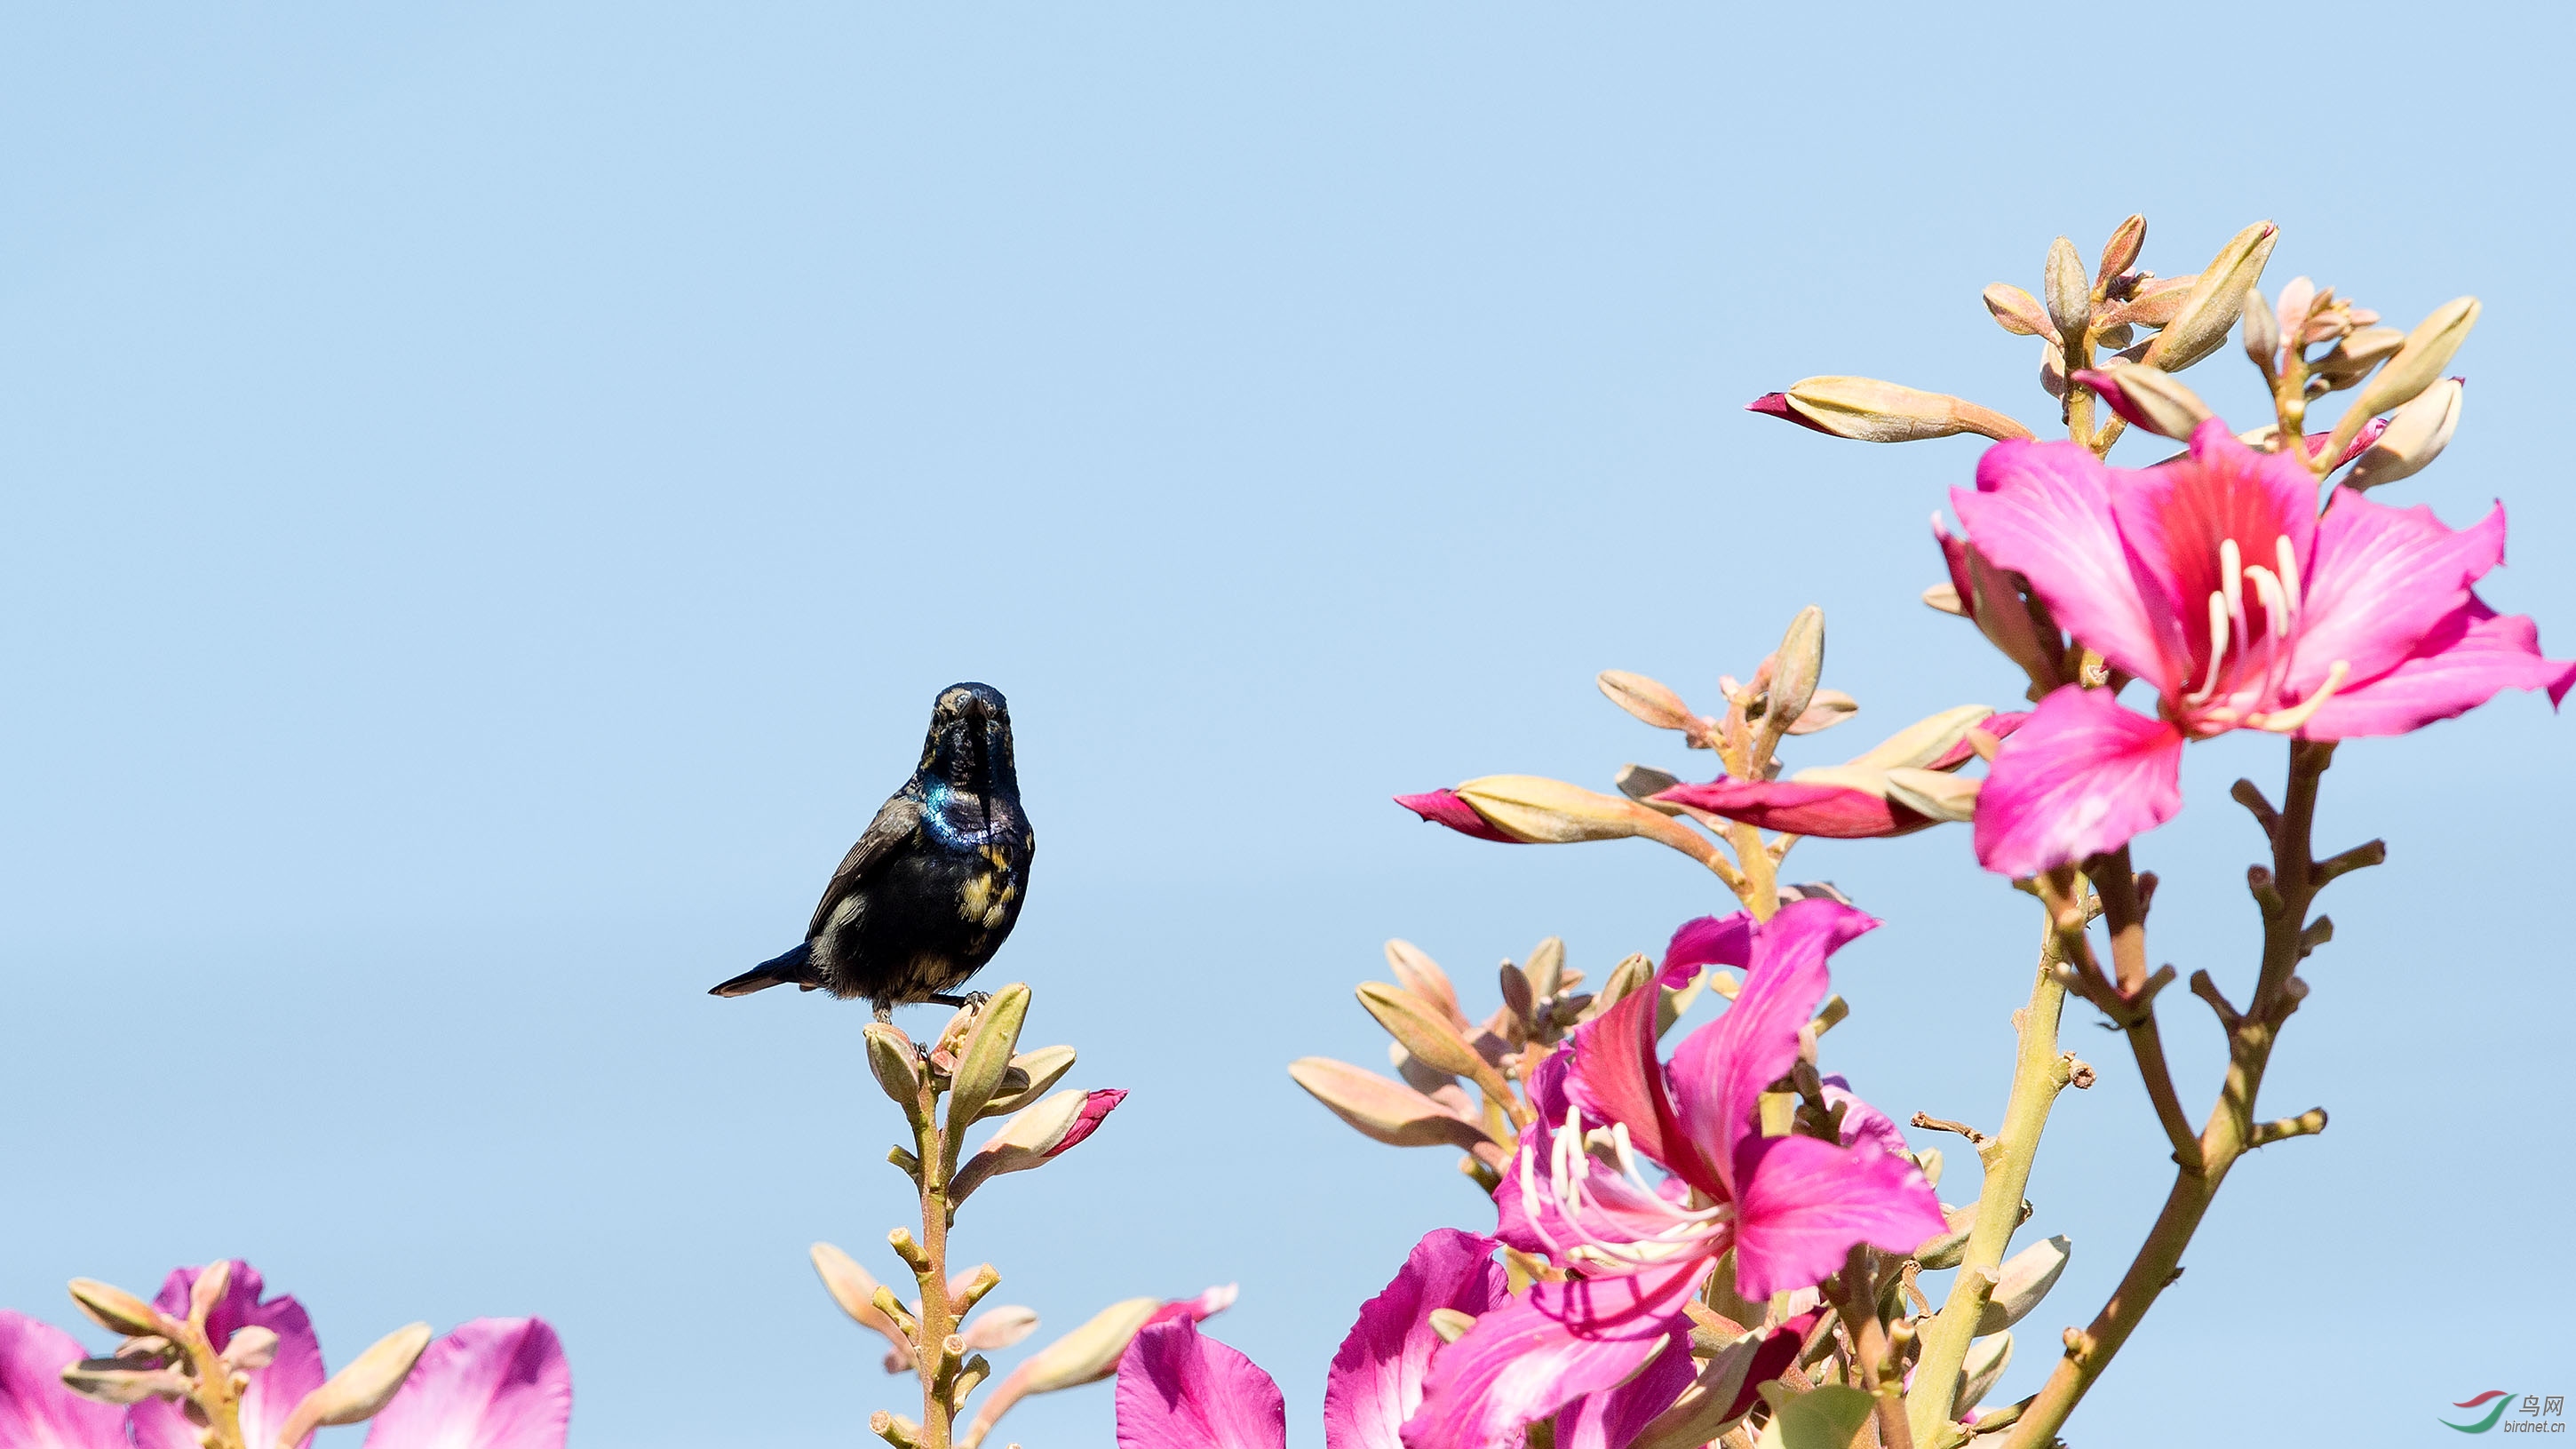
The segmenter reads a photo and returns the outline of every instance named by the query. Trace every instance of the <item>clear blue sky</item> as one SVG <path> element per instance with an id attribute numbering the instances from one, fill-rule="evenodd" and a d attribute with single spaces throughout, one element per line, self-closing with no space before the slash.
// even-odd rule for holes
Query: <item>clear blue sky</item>
<path id="1" fill-rule="evenodd" d="M 792 943 L 836 857 L 909 767 L 936 688 L 981 678 L 1010 694 L 1040 853 L 1028 913 L 991 977 L 1035 985 L 1032 1039 L 1080 1044 L 1076 1082 L 1135 1092 L 1078 1154 L 980 1197 L 960 1232 L 1057 1331 L 1114 1297 L 1243 1284 L 1217 1330 L 1278 1373 L 1306 1445 L 1331 1347 L 1422 1230 L 1491 1220 L 1445 1159 L 1357 1140 L 1287 1080 L 1298 1054 L 1381 1060 L 1350 989 L 1403 934 L 1490 1004 L 1492 962 L 1556 931 L 1593 972 L 1720 903 L 1709 879 L 1649 845 L 1506 851 L 1420 827 L 1385 797 L 1508 769 L 1602 783 L 1625 760 L 1702 770 L 1593 693 L 1597 668 L 1645 670 L 1705 701 L 1809 601 L 1831 616 L 1829 675 L 1865 712 L 1799 760 L 1832 761 L 1933 708 L 2012 696 L 2002 664 L 1914 599 L 1940 573 L 1924 520 L 1974 463 L 1974 439 L 1872 450 L 1740 412 L 1745 399 L 1810 373 L 1856 371 L 1968 394 L 2041 422 L 2032 343 L 1995 330 L 1976 294 L 2144 210 L 2150 267 L 2185 273 L 2249 220 L 2282 223 L 2272 282 L 2308 271 L 2406 324 L 2453 294 L 2486 299 L 2452 454 L 2397 493 L 2462 524 L 2505 495 L 2515 561 L 2488 593 L 2576 651 L 2576 526 L 2563 417 L 2567 17 L 2546 7 L 2049 10 L 1384 7 L 297 7 L 10 7 L 0 23 L 0 952 L 0 1301 L 66 1321 L 75 1273 L 147 1286 L 173 1263 L 241 1253 L 312 1306 L 334 1364 L 401 1321 L 541 1312 L 566 1338 L 581 1447 L 852 1444 L 870 1407 L 904 1402 L 804 1265 L 815 1237 L 870 1251 L 905 1207 L 852 1007 L 790 994 L 711 1001 L 706 985 Z M 2327 897 L 2340 929 L 2276 1063 L 2268 1105 L 2331 1108 L 2333 1128 L 2244 1164 L 2177 1286 L 2072 1429 L 2087 1446 L 2431 1435 L 2433 1413 L 2478 1391 L 2568 1388 L 2557 1251 L 2572 1181 L 2562 904 L 2570 722 L 2521 696 L 2408 740 L 2348 747 L 2329 785 L 2327 843 L 2387 835 L 2393 863 Z M 1952 829 L 1893 844 L 1809 844 L 1797 856 L 1891 922 L 1843 957 L 1832 1062 L 1890 1112 L 1996 1119 L 2036 923 Z M 2036 1385 L 2057 1326 L 2089 1318 L 2160 1199 L 2168 1170 L 2130 1063 L 2072 1012 L 2103 1084 L 2066 1100 L 2031 1194 L 2075 1259 L 1999 1397 Z M 2253 830 L 2222 792 L 2281 751 L 2234 741 L 2193 752 L 2188 816 L 2141 847 L 2164 877 L 2158 956 L 2249 980 Z M 1097 1388 L 1028 1406 L 1011 1431 L 1034 1447 L 1107 1443 L 1111 1399 Z M 2166 1026 L 2196 1115 L 2219 1069 L 2215 1028 L 2185 999 Z M 2255 411 L 2252 372 L 2228 354 L 2193 375 L 2229 411 Z"/>

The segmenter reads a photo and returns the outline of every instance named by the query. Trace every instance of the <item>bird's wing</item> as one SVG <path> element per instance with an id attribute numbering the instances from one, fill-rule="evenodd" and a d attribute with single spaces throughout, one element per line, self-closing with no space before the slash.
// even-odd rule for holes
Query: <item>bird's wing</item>
<path id="1" fill-rule="evenodd" d="M 858 841 L 848 851 L 828 885 L 808 926 L 808 940 L 822 931 L 833 912 L 847 896 L 879 872 L 918 833 L 923 815 L 919 803 L 900 793 L 886 802 Z"/>

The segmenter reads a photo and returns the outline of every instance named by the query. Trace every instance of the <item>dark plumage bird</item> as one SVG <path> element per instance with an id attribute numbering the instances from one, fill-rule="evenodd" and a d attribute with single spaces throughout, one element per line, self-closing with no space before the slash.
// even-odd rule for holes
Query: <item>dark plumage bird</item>
<path id="1" fill-rule="evenodd" d="M 887 801 L 836 870 L 812 918 L 803 944 L 711 989 L 715 996 L 739 996 L 784 983 L 870 1000 L 879 1020 L 889 1019 L 893 1006 L 915 1003 L 966 1004 L 954 992 L 986 964 L 1014 928 L 1025 894 L 1035 838 L 1020 803 L 1006 701 L 998 691 L 978 683 L 959 683 L 938 695 L 920 763 L 905 786 Z"/>

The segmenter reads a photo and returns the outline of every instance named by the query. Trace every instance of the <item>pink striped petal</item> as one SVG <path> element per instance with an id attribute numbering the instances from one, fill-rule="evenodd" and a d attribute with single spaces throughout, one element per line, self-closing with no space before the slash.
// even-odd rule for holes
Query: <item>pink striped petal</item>
<path id="1" fill-rule="evenodd" d="M 1686 806 L 1766 829 L 1806 836 L 1843 839 L 1893 837 L 1928 828 L 1936 822 L 1884 798 L 1839 785 L 1788 780 L 1762 782 L 1723 778 L 1716 781 L 1675 786 L 1652 797 L 1658 801 Z"/>
<path id="2" fill-rule="evenodd" d="M 2441 523 L 2429 507 L 2391 508 L 2347 489 L 2340 489 L 2319 526 L 2315 559 L 2307 578 L 2287 693 L 2302 699 L 2323 684 L 2335 662 L 2347 663 L 2351 682 L 2373 680 L 2415 655 L 2429 634 L 2446 624 L 2468 602 L 2471 586 L 2502 560 L 2507 524 L 2500 504 L 2473 527 L 2455 532 Z"/>
<path id="3" fill-rule="evenodd" d="M 1979 462 L 1976 491 L 1953 489 L 1953 503 L 1977 551 L 1996 566 L 2023 574 L 2049 606 L 2058 623 L 2126 672 L 2149 680 L 2169 694 L 2188 664 L 2167 601 L 2142 590 L 2114 520 L 2110 496 L 2111 472 L 2076 443 L 2012 441 L 1989 448 Z"/>
<path id="4" fill-rule="evenodd" d="M 1750 962 L 1753 945 L 1754 920 L 1749 912 L 1739 911 L 1723 917 L 1713 915 L 1688 921 L 1676 930 L 1669 943 L 1658 979 L 1660 985 L 1679 988 L 1702 967 L 1713 965 L 1741 968 Z"/>
<path id="5" fill-rule="evenodd" d="M 1240 1352 L 1200 1333 L 1194 1322 L 1184 1319 L 1142 1328 L 1121 1357 L 1116 1378 L 1116 1441 L 1121 1449 L 1285 1449 L 1284 1400 L 1274 1380 Z"/>
<path id="6" fill-rule="evenodd" d="M 1757 1303 L 1775 1292 L 1816 1286 L 1841 1268 L 1850 1249 L 1860 1243 L 1903 1254 L 1947 1229 L 1931 1189 L 1910 1163 L 1873 1148 L 1845 1148 L 1801 1136 L 1748 1140 L 1740 1146 L 1736 1169 L 1739 1190 L 1736 1235 L 1738 1292 Z"/>
<path id="7" fill-rule="evenodd" d="M 1331 1362 L 1325 1385 L 1324 1422 L 1327 1449 L 1401 1449 L 1400 1428 L 1422 1404 L 1424 1380 L 1434 1354 L 1444 1344 L 1429 1322 L 1429 1313 L 1442 1307 L 1480 1316 L 1509 1299 L 1505 1270 L 1493 1260 L 1496 1240 L 1455 1229 L 1437 1229 L 1420 1240 L 1387 1288 L 1362 1306 L 1358 1319 Z"/>
<path id="8" fill-rule="evenodd" d="M 1693 1032 L 1674 1052 L 1669 1069 L 1675 1113 L 1687 1138 L 1716 1170 L 1719 1184 L 1711 1196 L 1731 1197 L 1738 1185 L 1732 1178 L 1737 1143 L 1756 1130 L 1755 1115 L 1759 1093 L 1790 1070 L 1797 1058 L 1799 1031 L 1811 1018 L 1829 987 L 1828 957 L 1835 949 L 1880 924 L 1875 918 L 1825 897 L 1791 902 L 1755 930 L 1752 958 L 1736 1001 L 1721 1017 Z"/>
<path id="9" fill-rule="evenodd" d="M 1635 1150 L 1674 1171 L 1704 1191 L 1721 1191 L 1720 1167 L 1680 1124 L 1666 1089 L 1664 1068 L 1657 1055 L 1656 1013 L 1659 991 L 1643 986 L 1576 1031 L 1565 1089 L 1574 1102 L 1599 1122 L 1624 1124 Z"/>
<path id="10" fill-rule="evenodd" d="M 391 1402 L 371 1422 L 365 1449 L 561 1449 L 566 1441 L 572 1398 L 571 1373 L 556 1334 L 541 1318 L 471 1320 L 429 1346 Z"/>
<path id="11" fill-rule="evenodd" d="M 63 1330 L 11 1310 L 0 1309 L 0 1444 L 13 1449 L 122 1449 L 126 1442 L 127 1410 L 83 1399 L 63 1386 L 62 1369 L 89 1356 L 83 1345 Z"/>
<path id="12" fill-rule="evenodd" d="M 2506 688 L 2544 689 L 2555 706 L 2576 682 L 2576 663 L 2546 660 L 2539 652 L 2536 625 L 2526 616 L 2498 616 L 2475 596 L 2419 643 L 2417 653 L 2375 680 L 2340 691 L 2318 710 L 2301 731 L 2306 738 L 2333 739 L 2401 734 L 2468 711 Z"/>
<path id="13" fill-rule="evenodd" d="M 2244 566 L 2278 571 L 2278 542 L 2286 537 L 2300 568 L 2308 568 L 2315 552 L 2317 484 L 2306 468 L 2284 454 L 2259 453 L 2234 437 L 2223 422 L 2211 418 L 2195 429 L 2188 457 L 2143 470 L 2111 470 L 2111 510 L 2149 607 L 2177 626 L 2187 651 L 2166 657 L 2178 666 L 2170 677 L 2134 670 L 2170 698 L 2198 686 L 2209 658 L 2209 596 L 2222 591 L 2221 544 L 2233 539 Z M 2240 583 L 2251 628 L 2267 628 L 2258 591 Z M 2075 633 L 2124 668 L 2128 666 L 2078 629 Z"/>
<path id="14" fill-rule="evenodd" d="M 1503 843 L 1523 843 L 1504 833 L 1489 823 L 1464 799 L 1451 790 L 1442 789 L 1430 792 L 1393 797 L 1395 802 L 1427 821 L 1473 837 Z"/>
<path id="15" fill-rule="evenodd" d="M 1128 1093 L 1122 1089 L 1095 1089 L 1088 1093 L 1075 1121 L 1055 1146 L 1042 1155 L 1050 1158 L 1059 1155 L 1087 1138 L 1120 1103 Z"/>
<path id="16" fill-rule="evenodd" d="M 1519 1444 L 1523 1427 L 1583 1397 L 1624 1383 L 1663 1351 L 1673 1330 L 1688 1327 L 1684 1307 L 1715 1265 L 1710 1257 L 1696 1256 L 1633 1275 L 1534 1284 L 1526 1295 L 1480 1318 L 1466 1335 L 1434 1358 L 1422 1408 L 1402 1429 L 1405 1449 L 1498 1449 Z"/>
<path id="17" fill-rule="evenodd" d="M 2179 768 L 2184 737 L 2170 724 L 2125 710 L 2109 692 L 2069 685 L 2049 694 L 2033 714 L 2000 748 L 1980 794 L 1974 825 L 1976 853 L 1986 868 L 2020 878 L 2111 849 L 2171 818 L 2180 809 Z"/>
<path id="18" fill-rule="evenodd" d="M 215 1305 L 206 1322 L 210 1339 L 220 1351 L 240 1328 L 257 1325 L 278 1333 L 277 1355 L 267 1367 L 253 1374 L 241 1402 L 241 1422 L 246 1442 L 260 1449 L 270 1449 L 298 1401 L 325 1381 L 323 1358 L 306 1310 L 289 1294 L 262 1301 L 263 1276 L 248 1263 L 233 1259 L 225 1297 Z M 177 1404 L 150 1399 L 133 1407 L 130 1420 L 137 1449 L 199 1449 L 200 1437 Z M 154 1302 L 165 1312 L 185 1317 L 192 1288 L 203 1268 L 180 1268 L 170 1272 Z"/>

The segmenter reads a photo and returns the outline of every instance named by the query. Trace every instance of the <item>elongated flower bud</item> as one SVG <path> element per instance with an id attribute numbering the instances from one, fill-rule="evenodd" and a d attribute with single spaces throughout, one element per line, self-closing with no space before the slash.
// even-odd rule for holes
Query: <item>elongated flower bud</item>
<path id="1" fill-rule="evenodd" d="M 143 1367 L 123 1358 L 83 1359 L 63 1368 L 60 1375 L 64 1386 L 85 1399 L 113 1405 L 132 1405 L 155 1397 L 174 1401 L 186 1396 L 191 1385 L 187 1377 L 174 1369 Z M 58 1442 L 50 1438 L 39 1442 L 49 1445 Z"/>
<path id="2" fill-rule="evenodd" d="M 2351 387 L 2360 381 L 2374 366 L 2392 356 L 2405 344 L 2406 334 L 2392 327 L 2373 326 L 2358 330 L 2341 339 L 2336 346 L 2312 365 L 2311 382 L 2322 380 L 2329 391 Z"/>
<path id="3" fill-rule="evenodd" d="M 2077 250 L 2069 238 L 2061 236 L 2051 245 L 2044 271 L 2048 311 L 2060 339 L 2079 336 L 2086 330 L 2090 311 L 2090 288 Z"/>
<path id="4" fill-rule="evenodd" d="M 385 1336 L 296 1405 L 279 1434 L 278 1445 L 294 1446 L 317 1427 L 359 1423 L 375 1415 L 392 1399 L 431 1340 L 432 1332 L 427 1323 L 414 1323 Z"/>
<path id="5" fill-rule="evenodd" d="M 2169 372 L 2179 372 L 2214 352 L 2237 323 L 2247 292 L 2257 284 L 2277 238 L 2277 228 L 2267 220 L 2245 228 L 2221 248 L 2144 355 L 2143 362 Z"/>
<path id="6" fill-rule="evenodd" d="M 907 1036 L 886 1023 L 870 1023 L 864 1030 L 868 1059 L 873 1074 L 888 1097 L 909 1112 L 917 1108 L 921 1085 L 918 1073 L 916 1050 Z"/>
<path id="7" fill-rule="evenodd" d="M 980 1011 L 953 1073 L 947 1122 L 949 1149 L 952 1161 L 964 1128 L 979 1119 L 1004 1082 L 1032 996 L 1027 985 L 1014 983 L 993 994 Z"/>
<path id="8" fill-rule="evenodd" d="M 102 1326 L 123 1336 L 161 1335 L 172 1331 L 163 1315 L 149 1303 L 126 1291 L 97 1280 L 77 1278 L 70 1281 L 68 1291 L 82 1311 Z"/>
<path id="9" fill-rule="evenodd" d="M 2259 289 L 2249 289 L 2243 305 L 2242 339 L 2245 352 L 2268 379 L 2278 374 L 2280 363 L 2281 330 L 2279 320 L 2264 300 Z"/>
<path id="10" fill-rule="evenodd" d="M 1468 1150 L 1487 1140 L 1484 1133 L 1416 1089 L 1355 1066 L 1323 1057 L 1304 1057 L 1292 1063 L 1288 1071 L 1297 1084 L 1362 1135 L 1385 1144 L 1404 1147 L 1443 1145 Z"/>
<path id="11" fill-rule="evenodd" d="M 1802 380 L 1783 393 L 1768 394 L 1747 406 L 1749 410 L 1767 413 L 1830 435 L 1871 442 L 1905 442 L 1973 432 L 2000 441 L 2031 439 L 2032 431 L 2007 416 L 1959 398 L 1872 379 L 1847 376 L 1820 376 Z"/>
<path id="12" fill-rule="evenodd" d="M 1677 693 L 1658 681 L 1642 675 L 1620 670 L 1604 670 L 1597 677 L 1597 683 L 1603 694 L 1639 720 L 1661 729 L 1688 731 L 1697 724 L 1697 718 Z"/>
<path id="13" fill-rule="evenodd" d="M 1821 608 L 1810 604 L 1793 619 L 1775 656 L 1776 663 L 1768 689 L 1757 757 L 1764 757 L 1793 724 L 1805 714 L 1816 691 L 1821 672 L 1825 643 L 1825 620 Z"/>
<path id="14" fill-rule="evenodd" d="M 1450 1024 L 1463 1032 L 1469 1023 L 1460 1006 L 1454 987 L 1445 971 L 1421 949 L 1402 939 L 1391 939 L 1384 945 L 1384 955 L 1391 969 L 1404 988 L 1439 1010 Z"/>
<path id="15" fill-rule="evenodd" d="M 1998 1333 L 2027 1315 L 2050 1292 L 2067 1265 L 2071 1243 L 2065 1235 L 2059 1235 L 2029 1246 L 2005 1261 L 1998 1271 L 1998 1279 L 1977 1325 L 1978 1334 Z"/>
<path id="16" fill-rule="evenodd" d="M 2389 420 L 2386 429 L 2355 462 L 2345 480 L 2346 486 L 2363 490 L 2413 475 L 2429 465 L 2446 447 L 2455 430 L 2464 396 L 2464 380 L 2452 378 L 2438 382 L 2401 408 Z"/>
<path id="17" fill-rule="evenodd" d="M 1983 300 L 1998 324 L 2008 332 L 2026 336 L 2038 336 L 2055 343 L 2062 340 L 2058 329 L 2048 313 L 2030 293 L 2019 287 L 2001 282 L 1989 285 L 1984 291 Z"/>
<path id="18" fill-rule="evenodd" d="M 2119 415 L 2133 425 L 2161 435 L 2187 441 L 2200 422 L 2211 416 L 2210 410 L 2189 388 L 2159 369 L 2139 362 L 2105 370 L 2087 370 L 2075 374 L 2075 380 L 2095 390 Z"/>
<path id="19" fill-rule="evenodd" d="M 2115 229 L 2103 248 L 2095 278 L 2096 285 L 2107 287 L 2110 282 L 2129 271 L 2135 264 L 2142 250 L 2148 224 L 2142 214 L 2132 214 Z"/>
<path id="20" fill-rule="evenodd" d="M 1489 1066 L 1454 1026 L 1430 1003 L 1413 993 L 1392 985 L 1374 982 L 1361 984 L 1356 993 L 1362 1005 L 1382 1027 L 1414 1057 L 1435 1070 L 1455 1075 L 1474 1076 L 1491 1070 Z"/>
<path id="21" fill-rule="evenodd" d="M 1068 1091 L 1055 1094 L 1014 1116 L 958 1170 L 948 1189 L 951 1204 L 961 1203 L 983 1182 L 996 1175 L 1032 1169 L 1086 1139 L 1127 1094 L 1121 1089 L 1099 1089 L 1088 1092 Z"/>
<path id="22" fill-rule="evenodd" d="M 2353 406 L 2365 414 L 2385 413 L 2412 400 L 2436 382 L 2476 322 L 2482 306 L 2474 297 L 2461 297 L 2439 307 L 2409 334 L 2396 355 L 2366 385 Z"/>
<path id="23" fill-rule="evenodd" d="M 1076 1051 L 1072 1046 L 1058 1045 L 1013 1055 L 1002 1089 L 985 1106 L 980 1116 L 987 1118 L 1013 1113 L 1042 1098 L 1069 1070 L 1076 1060 Z"/>
<path id="24" fill-rule="evenodd" d="M 1952 1415 L 1963 1415 L 1979 1403 L 2001 1377 L 2011 1358 L 2013 1339 L 2010 1333 L 1999 1333 L 1977 1340 L 1970 1348 L 1963 1363 L 1962 1380 L 1951 1408 Z"/>

